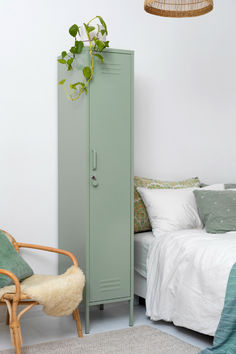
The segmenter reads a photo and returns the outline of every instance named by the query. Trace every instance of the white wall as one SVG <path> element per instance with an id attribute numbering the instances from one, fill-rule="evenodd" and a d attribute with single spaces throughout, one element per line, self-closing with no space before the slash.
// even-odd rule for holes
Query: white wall
<path id="1" fill-rule="evenodd" d="M 14 234 L 18 240 L 57 246 L 57 95 L 56 56 L 70 45 L 70 39 L 67 31 L 70 24 L 88 20 L 95 15 L 102 15 L 107 22 L 110 34 L 109 38 L 113 47 L 133 49 L 136 51 L 135 66 L 135 174 L 169 179 L 182 178 L 199 175 L 204 182 L 236 182 L 235 146 L 236 116 L 236 27 L 235 20 L 236 0 L 215 0 L 215 12 L 202 17 L 191 19 L 168 19 L 149 15 L 143 11 L 143 0 L 92 0 L 88 1 L 80 0 L 33 0 L 2 0 L 0 4 L 0 46 L 1 50 L 0 81 L 0 225 Z M 38 272 L 56 272 L 56 258 L 51 255 L 38 255 L 30 256 L 27 251 L 27 258 Z"/>

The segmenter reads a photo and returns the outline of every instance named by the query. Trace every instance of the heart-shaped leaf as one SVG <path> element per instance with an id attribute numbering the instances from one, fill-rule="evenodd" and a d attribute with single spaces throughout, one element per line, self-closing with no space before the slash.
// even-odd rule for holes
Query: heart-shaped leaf
<path id="1" fill-rule="evenodd" d="M 100 21 L 101 24 L 104 28 L 106 35 L 108 35 L 107 26 L 105 22 L 101 16 L 97 16 Z"/>
<path id="2" fill-rule="evenodd" d="M 70 88 L 74 90 L 77 90 L 76 84 L 70 84 Z"/>
<path id="3" fill-rule="evenodd" d="M 80 54 L 81 53 L 84 46 L 84 43 L 81 41 L 75 41 L 75 46 L 77 49 L 77 54 Z"/>
<path id="4" fill-rule="evenodd" d="M 57 84 L 62 85 L 65 83 L 66 79 L 61 79 L 63 80 L 59 81 L 59 83 Z"/>
<path id="5" fill-rule="evenodd" d="M 58 59 L 58 62 L 62 64 L 66 64 L 66 60 L 64 59 Z"/>
<path id="6" fill-rule="evenodd" d="M 69 32 L 71 36 L 76 37 L 76 36 L 78 32 L 78 26 L 76 24 L 72 25 L 69 29 Z"/>
<path id="7" fill-rule="evenodd" d="M 68 52 L 64 51 L 61 53 L 62 59 L 66 57 L 65 56 L 68 54 L 66 53 Z"/>
<path id="8" fill-rule="evenodd" d="M 73 58 L 69 58 L 67 61 L 67 64 L 70 65 L 73 63 Z"/>
<path id="9" fill-rule="evenodd" d="M 104 42 L 105 48 L 108 47 L 109 47 L 109 41 L 106 41 Z"/>
<path id="10" fill-rule="evenodd" d="M 83 87 L 85 86 L 85 83 L 82 82 L 76 82 L 76 83 L 70 85 L 73 85 L 73 87 L 77 87 L 78 85 L 81 85 Z M 72 87 L 72 86 L 71 87 Z"/>
<path id="11" fill-rule="evenodd" d="M 105 43 L 102 41 L 96 38 L 94 38 L 95 43 L 97 48 L 101 53 L 102 51 L 105 47 Z"/>
<path id="12" fill-rule="evenodd" d="M 94 53 L 93 55 L 99 58 L 102 64 L 104 61 L 104 59 L 102 55 L 100 54 L 98 54 Z"/>
<path id="13" fill-rule="evenodd" d="M 88 26 L 87 24 L 86 29 L 88 33 L 89 33 L 93 31 L 94 29 L 95 31 L 95 27 L 93 26 Z"/>
<path id="14" fill-rule="evenodd" d="M 76 47 L 72 47 L 71 46 L 70 51 L 72 54 L 76 54 L 77 52 L 77 51 Z"/>
<path id="15" fill-rule="evenodd" d="M 83 74 L 86 79 L 89 80 L 91 76 L 91 71 L 90 67 L 86 66 L 83 68 Z"/>

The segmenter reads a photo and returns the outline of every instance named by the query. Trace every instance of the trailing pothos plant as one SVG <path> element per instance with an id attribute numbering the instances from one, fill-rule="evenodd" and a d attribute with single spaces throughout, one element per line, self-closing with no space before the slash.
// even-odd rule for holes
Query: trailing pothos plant
<path id="1" fill-rule="evenodd" d="M 109 47 L 109 41 L 104 40 L 104 36 L 108 35 L 107 26 L 105 22 L 101 16 L 96 16 L 87 23 L 83 23 L 83 25 L 79 26 L 75 24 L 70 27 L 69 30 L 70 35 L 74 38 L 74 45 L 67 51 L 62 51 L 60 60 L 58 58 L 58 62 L 66 66 L 68 71 L 73 71 L 73 65 L 76 55 L 82 53 L 84 46 L 84 42 L 88 42 L 89 47 L 90 61 L 90 65 L 82 67 L 83 77 L 82 81 L 75 82 L 69 84 L 67 90 L 65 83 L 67 79 L 62 79 L 59 83 L 59 85 L 62 85 L 66 94 L 67 98 L 72 101 L 78 100 L 84 91 L 87 95 L 87 88 L 89 84 L 93 77 L 94 71 L 94 57 L 97 57 L 103 64 L 104 59 L 101 53 L 106 47 Z M 83 41 L 80 37 L 83 31 L 85 31 L 87 39 Z M 95 25 L 95 21 L 97 22 Z"/>

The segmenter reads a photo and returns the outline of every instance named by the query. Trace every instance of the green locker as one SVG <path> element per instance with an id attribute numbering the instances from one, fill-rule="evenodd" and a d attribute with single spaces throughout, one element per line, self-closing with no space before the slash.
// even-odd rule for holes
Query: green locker
<path id="1" fill-rule="evenodd" d="M 133 322 L 133 73 L 134 69 L 133 64 L 134 52 L 125 50 L 108 49 L 103 52 L 104 63 L 100 63 L 99 59 L 95 59 L 94 68 L 94 76 L 89 86 L 87 95 L 83 94 L 79 100 L 72 102 L 68 100 L 62 88 L 58 88 L 58 152 L 59 174 L 59 247 L 72 251 L 78 258 L 79 264 L 86 276 L 86 289 L 84 295 L 86 314 L 86 333 L 89 333 L 89 310 L 90 306 L 115 302 L 130 301 L 130 326 Z M 78 71 L 66 72 L 64 65 L 58 64 L 58 80 L 65 78 L 72 83 L 78 81 Z M 88 49 L 86 48 L 76 61 L 75 67 L 79 68 L 83 65 L 89 65 L 90 59 Z M 70 265 L 67 259 L 59 257 L 59 273 L 65 271 Z"/>

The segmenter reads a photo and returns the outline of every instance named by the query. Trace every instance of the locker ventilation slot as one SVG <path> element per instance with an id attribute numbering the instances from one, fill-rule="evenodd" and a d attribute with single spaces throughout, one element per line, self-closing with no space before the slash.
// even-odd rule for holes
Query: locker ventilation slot
<path id="1" fill-rule="evenodd" d="M 109 279 L 100 281 L 99 285 L 100 291 L 104 292 L 109 291 L 117 290 L 120 289 L 120 278 L 116 278 L 112 279 Z"/>
<path id="2" fill-rule="evenodd" d="M 120 75 L 121 69 L 121 68 L 120 64 L 110 64 L 106 63 L 105 65 L 105 62 L 102 66 L 102 72 L 103 74 L 107 74 Z"/>

